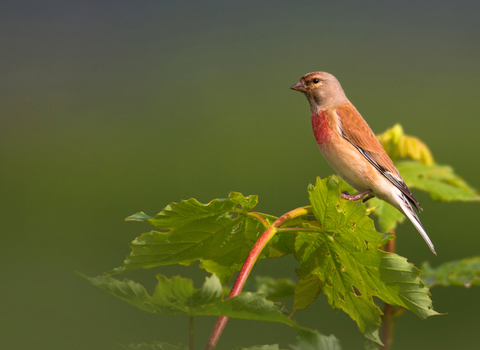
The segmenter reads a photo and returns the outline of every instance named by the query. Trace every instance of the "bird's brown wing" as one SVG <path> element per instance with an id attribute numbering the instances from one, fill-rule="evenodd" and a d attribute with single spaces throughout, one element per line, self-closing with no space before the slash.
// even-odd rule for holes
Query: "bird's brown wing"
<path id="1" fill-rule="evenodd" d="M 360 114 L 352 104 L 348 103 L 340 107 L 335 110 L 339 118 L 342 136 L 354 146 L 377 170 L 403 192 L 406 196 L 415 206 L 418 210 L 422 210 L 421 206 L 406 184 L 391 160 L 366 122 Z"/>

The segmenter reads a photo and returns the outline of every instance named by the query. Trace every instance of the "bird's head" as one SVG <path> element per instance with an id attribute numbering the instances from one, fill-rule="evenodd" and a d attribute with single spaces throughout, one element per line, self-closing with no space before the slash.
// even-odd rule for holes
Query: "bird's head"
<path id="1" fill-rule="evenodd" d="M 335 107 L 344 103 L 349 102 L 338 80 L 331 74 L 324 72 L 313 72 L 305 75 L 301 78 L 299 82 L 292 86 L 291 89 L 301 92 L 306 96 L 310 103 L 312 112 L 319 109 L 325 109 L 331 107 Z"/>

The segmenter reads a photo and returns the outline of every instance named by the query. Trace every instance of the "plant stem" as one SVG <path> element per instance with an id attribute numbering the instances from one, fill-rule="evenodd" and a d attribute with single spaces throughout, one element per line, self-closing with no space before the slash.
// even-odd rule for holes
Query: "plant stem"
<path id="1" fill-rule="evenodd" d="M 393 339 L 393 322 L 392 318 L 394 311 L 394 310 L 393 306 L 389 304 L 385 304 L 384 309 L 383 323 L 382 332 L 382 341 L 385 345 L 381 348 L 384 350 L 390 350 Z"/>
<path id="2" fill-rule="evenodd" d="M 393 239 L 389 241 L 385 244 L 385 251 L 393 253 L 395 253 L 396 249 L 396 241 L 397 240 Z M 394 233 L 393 231 L 392 233 Z"/>
<path id="3" fill-rule="evenodd" d="M 193 316 L 189 316 L 189 350 L 194 350 L 194 318 Z"/>
<path id="4" fill-rule="evenodd" d="M 283 228 L 279 228 L 275 231 L 280 232 L 303 232 L 301 231 L 308 232 L 313 232 L 317 231 L 316 229 L 312 228 L 308 228 L 290 227 L 281 227 Z M 319 229 L 318 231 L 320 231 Z"/>
<path id="5" fill-rule="evenodd" d="M 384 308 L 383 322 L 382 331 L 382 342 L 384 343 L 383 350 L 390 350 L 393 340 L 393 335 L 394 315 L 396 311 L 392 305 L 385 303 Z M 395 238 L 386 243 L 385 247 L 385 251 L 392 253 L 396 252 L 395 251 Z M 396 232 L 392 232 L 393 234 Z"/>
<path id="6" fill-rule="evenodd" d="M 254 217 L 258 220 L 263 224 L 265 228 L 268 228 L 268 222 L 258 213 L 253 212 L 249 212 L 247 215 Z"/>
<path id="7" fill-rule="evenodd" d="M 234 285 L 229 295 L 229 298 L 236 296 L 240 294 L 255 262 L 263 249 L 275 234 L 280 226 L 284 224 L 288 220 L 311 213 L 313 209 L 309 206 L 295 209 L 285 214 L 280 217 L 264 231 L 255 244 L 246 259 L 238 275 Z M 228 317 L 223 316 L 219 317 L 215 326 L 203 350 L 213 350 L 215 348 L 228 320 Z"/>

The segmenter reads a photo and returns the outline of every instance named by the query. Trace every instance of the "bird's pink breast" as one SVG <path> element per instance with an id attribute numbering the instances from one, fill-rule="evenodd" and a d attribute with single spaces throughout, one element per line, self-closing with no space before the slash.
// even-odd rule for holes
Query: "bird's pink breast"
<path id="1" fill-rule="evenodd" d="M 322 146 L 329 142 L 330 142 L 333 131 L 330 125 L 330 121 L 328 117 L 325 112 L 320 112 L 317 114 L 312 114 L 311 119 L 314 135 L 318 145 Z"/>

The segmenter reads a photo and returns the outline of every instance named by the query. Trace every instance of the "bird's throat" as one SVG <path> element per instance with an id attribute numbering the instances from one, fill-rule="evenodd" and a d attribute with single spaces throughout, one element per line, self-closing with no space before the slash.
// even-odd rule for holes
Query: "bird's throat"
<path id="1" fill-rule="evenodd" d="M 319 146 L 322 146 L 330 142 L 333 132 L 330 119 L 323 110 L 319 112 L 311 115 L 312 126 L 315 138 Z"/>

